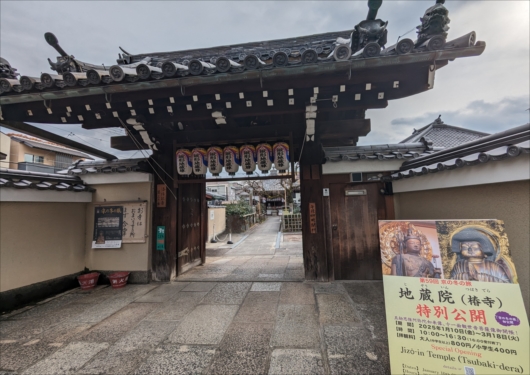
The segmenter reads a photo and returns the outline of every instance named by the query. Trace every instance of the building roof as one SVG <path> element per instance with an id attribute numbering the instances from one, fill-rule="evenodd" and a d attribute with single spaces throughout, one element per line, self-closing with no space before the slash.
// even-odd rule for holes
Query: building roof
<path id="1" fill-rule="evenodd" d="M 73 89 L 72 96 L 95 95 L 97 90 L 79 90 L 79 87 L 117 85 L 149 80 L 163 80 L 184 77 L 242 74 L 249 71 L 277 70 L 277 74 L 285 74 L 284 69 L 297 68 L 302 66 L 349 62 L 352 70 L 369 67 L 406 64 L 436 59 L 445 60 L 481 54 L 485 47 L 485 42 L 477 42 L 474 32 L 453 40 L 446 43 L 436 50 L 430 50 L 424 46 L 411 46 L 410 50 L 401 54 L 397 52 L 395 46 L 390 46 L 373 56 L 366 56 L 363 51 L 351 51 L 352 38 L 352 29 L 298 37 L 200 49 L 177 51 L 134 54 L 124 53 L 117 61 L 118 65 L 106 66 L 81 62 L 71 56 L 61 56 L 52 66 L 69 66 L 73 64 L 80 68 L 76 71 L 67 71 L 63 73 L 45 73 L 40 77 L 31 77 L 23 76 L 18 80 L 7 81 L 0 91 L 0 95 L 11 97 L 7 100 L 0 98 L 2 104 L 37 100 L 36 96 L 20 97 L 20 93 L 47 91 L 49 98 L 64 97 L 62 93 L 53 93 L 58 89 Z M 235 80 L 250 78 L 249 74 Z M 122 90 L 130 91 L 132 87 Z M 323 70 L 331 70 L 328 66 Z M 155 88 L 156 84 L 148 87 Z M 120 91 L 115 87 L 114 92 Z"/>
<path id="2" fill-rule="evenodd" d="M 527 124 L 487 136 L 450 148 L 446 149 L 412 160 L 405 162 L 397 173 L 381 178 L 387 181 L 397 180 L 455 169 L 463 167 L 483 164 L 492 161 L 497 161 L 517 157 L 521 155 L 530 153 L 530 124 Z"/>
<path id="3" fill-rule="evenodd" d="M 489 135 L 489 134 L 468 129 L 445 124 L 441 119 L 440 115 L 436 120 L 429 124 L 418 130 L 414 129 L 413 134 L 399 143 L 411 143 L 420 141 L 421 138 L 426 138 L 433 142 L 433 146 L 436 147 L 450 148 Z"/>
<path id="4" fill-rule="evenodd" d="M 93 160 L 93 158 L 88 155 L 76 150 L 75 150 L 61 146 L 55 143 L 49 142 L 38 138 L 16 133 L 8 133 L 7 135 L 13 140 L 20 143 L 32 148 L 40 149 L 54 152 Z"/>
<path id="5" fill-rule="evenodd" d="M 393 144 L 358 146 L 334 147 L 325 147 L 324 150 L 326 162 L 349 161 L 357 161 L 362 160 L 373 161 L 396 160 L 396 159 L 407 160 L 417 158 L 431 154 L 442 149 L 439 147 L 434 147 L 430 139 L 422 138 L 417 142 Z"/>
<path id="6" fill-rule="evenodd" d="M 35 172 L 18 170 L 12 169 L 0 168 L 0 188 L 34 189 L 41 190 L 69 191 L 78 192 L 92 192 L 96 190 L 84 184 L 82 180 L 78 177 L 55 174 Z"/>
<path id="7" fill-rule="evenodd" d="M 86 174 L 107 173 L 143 172 L 147 172 L 148 168 L 148 163 L 146 158 L 138 158 L 134 159 L 120 159 L 108 161 L 101 160 L 91 161 L 84 161 L 76 162 L 66 169 L 58 172 L 59 175 L 77 176 Z"/>

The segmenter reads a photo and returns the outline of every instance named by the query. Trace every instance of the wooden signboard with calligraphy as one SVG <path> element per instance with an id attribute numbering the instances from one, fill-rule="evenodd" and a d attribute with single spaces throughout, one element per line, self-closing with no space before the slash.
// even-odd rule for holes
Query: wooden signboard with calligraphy
<path id="1" fill-rule="evenodd" d="M 165 208 L 167 203 L 167 197 L 166 188 L 165 184 L 157 184 L 157 194 L 156 196 L 157 208 Z"/>
<path id="2" fill-rule="evenodd" d="M 314 203 L 309 203 L 309 214 L 310 232 L 311 234 L 315 234 L 317 233 L 317 229 L 316 210 L 316 204 Z"/>
<path id="3" fill-rule="evenodd" d="M 147 210 L 147 203 L 145 202 L 129 203 L 123 204 L 123 232 L 122 243 L 146 243 L 146 236 Z"/>

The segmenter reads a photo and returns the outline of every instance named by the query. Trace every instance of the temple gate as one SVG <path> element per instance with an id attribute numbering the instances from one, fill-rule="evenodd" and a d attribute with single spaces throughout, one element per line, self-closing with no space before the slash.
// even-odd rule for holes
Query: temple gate
<path id="1" fill-rule="evenodd" d="M 156 249 L 156 233 L 151 234 L 153 280 L 168 281 L 205 260 L 206 219 L 205 182 L 213 179 L 204 171 L 196 173 L 182 160 L 176 161 L 176 151 L 250 145 L 283 143 L 289 146 L 288 172 L 280 178 L 294 178 L 295 163 L 299 165 L 301 184 L 304 265 L 306 280 L 327 281 L 331 279 L 381 279 L 378 257 L 377 219 L 391 219 L 393 211 L 388 199 L 380 193 L 383 183 L 362 181 L 354 185 L 344 175 L 328 176 L 321 174 L 324 161 L 323 147 L 346 147 L 354 145 L 371 131 L 371 121 L 365 117 L 367 109 L 386 108 L 389 101 L 410 96 L 432 89 L 436 71 L 457 58 L 481 55 L 485 48 L 485 42 L 476 42 L 475 32 L 450 41 L 446 41 L 449 19 L 441 0 L 427 11 L 418 30 L 418 40 L 405 39 L 385 48 L 388 23 L 375 18 L 382 1 L 370 0 L 368 16 L 353 29 L 295 38 L 204 49 L 160 53 L 130 54 L 124 51 L 115 65 L 104 66 L 85 63 L 65 53 L 52 33 L 45 33 L 46 41 L 61 54 L 51 65 L 55 74 L 44 73 L 41 77 L 18 76 L 14 69 L 3 59 L 0 80 L 0 118 L 4 126 L 19 130 L 111 160 L 114 156 L 32 126 L 28 122 L 69 125 L 80 123 L 87 129 L 118 127 L 125 130 L 126 136 L 111 137 L 111 147 L 120 150 L 152 150 L 152 155 L 144 169 L 155 174 L 155 185 L 165 186 L 166 204 L 153 207 L 153 227 L 166 226 L 166 248 L 162 251 Z M 255 173 L 247 179 L 279 178 Z M 211 174 L 218 174 L 217 166 L 209 165 Z M 242 179 L 222 176 L 214 180 Z"/>

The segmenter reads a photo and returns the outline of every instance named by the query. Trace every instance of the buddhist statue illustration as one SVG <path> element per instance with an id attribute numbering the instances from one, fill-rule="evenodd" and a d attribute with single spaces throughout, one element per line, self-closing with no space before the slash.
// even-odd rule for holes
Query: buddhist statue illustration
<path id="1" fill-rule="evenodd" d="M 499 264 L 487 258 L 494 256 L 495 252 L 493 245 L 484 234 L 472 229 L 468 229 L 456 234 L 453 238 L 452 245 L 452 251 L 458 254 L 458 259 L 451 271 L 450 275 L 450 279 L 489 282 L 512 283 L 505 269 Z"/>
<path id="2" fill-rule="evenodd" d="M 396 239 L 398 240 L 400 253 L 393 257 L 391 265 L 391 275 L 415 277 L 436 278 L 440 278 L 441 272 L 440 268 L 435 268 L 433 264 L 428 260 L 421 256 L 422 242 L 421 238 L 414 230 L 413 226 L 410 223 L 406 235 L 401 231 L 396 234 Z"/>

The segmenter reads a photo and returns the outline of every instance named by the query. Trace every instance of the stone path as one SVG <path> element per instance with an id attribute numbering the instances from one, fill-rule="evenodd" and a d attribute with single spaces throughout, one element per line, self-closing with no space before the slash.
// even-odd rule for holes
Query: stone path
<path id="1" fill-rule="evenodd" d="M 128 285 L 122 290 L 102 287 L 90 292 L 76 289 L 34 306 L 3 316 L 0 320 L 0 374 L 27 374 L 36 375 L 59 374 L 334 374 L 388 374 L 389 366 L 382 282 L 315 283 L 301 282 L 226 282 L 175 282 L 168 284 Z"/>
<path id="2" fill-rule="evenodd" d="M 179 277 L 177 282 L 142 285 L 127 285 L 123 290 L 100 286 L 92 291 L 74 290 L 4 316 L 0 317 L 0 375 L 15 374 L 41 375 L 56 374 L 110 375 L 131 374 L 296 374 L 389 374 L 389 364 L 382 282 L 304 283 L 301 234 L 284 234 L 276 249 L 279 219 L 274 217 L 251 230 L 248 237 L 236 246 L 216 246 L 214 251 L 207 253 L 207 262 Z"/>
<path id="3" fill-rule="evenodd" d="M 248 236 L 240 242 L 233 245 L 215 246 L 215 249 L 207 249 L 206 263 L 187 272 L 179 277 L 179 281 L 304 281 L 304 274 L 301 235 L 286 234 L 281 237 L 279 248 L 276 248 L 280 219 L 279 217 L 269 217 L 266 221 L 253 228 L 248 232 Z"/>

